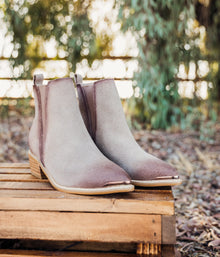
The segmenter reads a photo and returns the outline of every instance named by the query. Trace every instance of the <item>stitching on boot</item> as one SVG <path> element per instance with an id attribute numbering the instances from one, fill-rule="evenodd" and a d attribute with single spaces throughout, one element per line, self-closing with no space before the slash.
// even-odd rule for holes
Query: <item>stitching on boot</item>
<path id="1" fill-rule="evenodd" d="M 96 138 L 97 124 L 97 104 L 96 100 L 97 102 L 96 95 L 96 83 L 95 81 L 93 88 L 94 86 L 93 94 L 94 106 L 93 111 L 94 109 L 94 142 L 96 142 Z"/>
<path id="2" fill-rule="evenodd" d="M 42 143 L 43 147 L 42 145 L 43 150 L 42 155 L 42 162 L 44 165 L 45 157 L 45 144 L 47 135 L 48 119 L 48 107 L 49 93 L 49 89 L 51 88 L 46 86 L 45 91 L 45 120 L 43 130 L 43 139 Z"/>
<path id="3" fill-rule="evenodd" d="M 84 110 L 86 115 L 86 119 L 88 123 L 88 129 L 89 133 L 93 139 L 92 119 L 91 118 L 91 110 L 89 106 L 86 94 L 84 89 L 81 84 L 77 84 L 77 87 L 79 94 L 80 95 L 83 102 Z"/>
<path id="4" fill-rule="evenodd" d="M 42 103 L 41 96 L 39 88 L 35 85 L 33 87 L 36 93 L 38 101 L 38 130 L 39 144 L 39 148 L 40 160 L 44 165 L 43 160 L 43 131 L 42 110 Z"/>

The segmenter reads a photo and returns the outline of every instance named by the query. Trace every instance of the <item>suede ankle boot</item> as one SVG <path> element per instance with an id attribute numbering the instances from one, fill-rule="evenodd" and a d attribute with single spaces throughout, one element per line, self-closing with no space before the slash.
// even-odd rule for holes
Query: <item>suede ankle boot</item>
<path id="1" fill-rule="evenodd" d="M 79 194 L 105 194 L 123 192 L 129 192 L 134 190 L 134 186 L 131 184 L 129 175 L 120 167 L 105 157 L 96 146 L 87 131 L 80 113 L 78 105 L 73 82 L 71 78 L 58 79 L 50 82 L 46 85 L 43 85 L 43 75 L 35 75 L 34 80 L 35 116 L 29 135 L 29 145 L 30 147 L 29 156 L 31 172 L 37 177 L 42 178 L 47 178 L 54 188 L 63 192 Z"/>
<path id="2" fill-rule="evenodd" d="M 147 153 L 138 145 L 128 127 L 123 111 L 122 105 L 113 79 L 102 80 L 87 84 L 83 84 L 80 75 L 76 75 L 76 79 L 79 101 L 80 110 L 86 126 L 93 140 L 104 155 L 124 169 L 130 176 L 134 185 L 146 187 L 165 186 L 171 186 L 180 184 L 181 180 L 173 167 L 165 162 Z"/>

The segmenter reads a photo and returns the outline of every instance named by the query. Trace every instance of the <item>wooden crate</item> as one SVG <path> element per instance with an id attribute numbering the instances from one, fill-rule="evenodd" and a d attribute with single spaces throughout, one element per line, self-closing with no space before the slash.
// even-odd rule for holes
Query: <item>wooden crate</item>
<path id="1" fill-rule="evenodd" d="M 0 239 L 5 240 L 19 239 L 37 245 L 50 245 L 52 250 L 53 243 L 59 245 L 72 244 L 71 250 L 95 250 L 108 251 L 112 250 L 117 251 L 136 251 L 137 254 L 141 254 L 159 256 L 165 256 L 166 252 L 169 252 L 169 257 L 174 256 L 173 251 L 173 246 L 175 243 L 175 228 L 174 201 L 171 188 L 143 189 L 140 188 L 131 193 L 125 193 L 102 196 L 85 196 L 69 194 L 54 190 L 49 183 L 45 180 L 38 179 L 31 175 L 28 164 L 20 163 L 11 164 L 3 163 L 0 166 Z M 5 250 L 5 256 L 15 256 L 16 249 L 12 254 L 9 250 Z M 23 251 L 19 256 L 26 256 Z M 70 254 L 64 252 L 62 256 L 70 256 L 64 254 Z"/>

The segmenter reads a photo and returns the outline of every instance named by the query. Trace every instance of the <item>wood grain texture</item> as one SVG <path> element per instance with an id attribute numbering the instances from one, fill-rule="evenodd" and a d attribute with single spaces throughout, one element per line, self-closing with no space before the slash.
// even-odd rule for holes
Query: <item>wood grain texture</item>
<path id="1" fill-rule="evenodd" d="M 62 251 L 66 250 L 71 251 L 97 252 L 112 252 L 112 251 L 120 253 L 127 253 L 125 252 L 132 253 L 136 253 L 137 243 L 126 243 L 104 242 L 100 242 L 72 241 L 42 240 L 34 240 L 16 239 L 16 241 L 12 239 L 13 240 L 7 239 L 1 239 L 1 243 L 2 249 L 7 249 L 3 247 L 5 246 L 8 249 L 13 249 L 34 250 L 38 250 L 40 249 L 46 251 Z"/>
<path id="2" fill-rule="evenodd" d="M 55 190 L 52 187 L 49 183 L 41 182 L 13 182 L 15 181 L 7 182 L 8 181 L 4 182 L 0 181 L 0 190 L 8 189 L 21 190 L 25 189 L 34 190 Z"/>
<path id="3" fill-rule="evenodd" d="M 121 199 L 117 200 L 103 199 L 87 199 L 89 198 L 81 199 L 77 198 L 69 199 L 47 199 L 31 198 L 5 197 L 7 198 L 0 197 L 0 204 L 1 210 L 13 210 L 46 211 L 66 211 L 89 212 L 100 212 L 104 213 L 108 212 L 115 213 L 125 213 L 148 214 L 167 214 L 165 215 L 173 214 L 173 203 L 165 202 L 164 204 L 158 201 L 140 202 L 136 202 L 128 201 Z"/>
<path id="4" fill-rule="evenodd" d="M 90 196 L 86 195 L 82 195 L 70 194 L 55 190 L 51 191 L 52 190 L 43 191 L 23 189 L 18 191 L 13 189 L 4 189 L 3 187 L 0 197 L 8 197 L 6 196 L 13 197 L 34 198 L 55 198 L 76 199 L 114 199 L 116 200 L 121 199 L 125 200 L 142 201 L 155 201 L 164 202 L 169 201 L 173 202 L 173 196 L 169 193 L 158 194 L 145 192 L 136 192 L 136 191 L 128 193 L 113 194 L 109 195 Z"/>
<path id="5" fill-rule="evenodd" d="M 6 181 L 23 182 L 49 182 L 46 180 L 39 179 L 32 175 L 28 173 L 24 174 L 0 174 L 0 181 Z"/>
<path id="6" fill-rule="evenodd" d="M 126 214 L 98 213 L 75 213 L 57 212 L 17 211 L 0 211 L 0 238 L 10 238 L 52 240 L 82 241 L 109 242 L 150 242 L 154 244 L 161 244 L 161 215 Z"/>
<path id="7" fill-rule="evenodd" d="M 23 168 L 30 168 L 29 163 L 0 163 L 0 168 L 14 168 L 18 169 Z"/>
<path id="8" fill-rule="evenodd" d="M 34 256 L 42 257 L 51 256 L 70 257 L 103 257 L 103 255 L 107 257 L 136 257 L 136 254 L 124 253 L 112 253 L 92 252 L 76 252 L 70 251 L 72 252 L 58 251 L 47 251 L 27 250 L 4 250 L 0 249 L 0 257 L 36 257 Z"/>
<path id="9" fill-rule="evenodd" d="M 114 194 L 108 195 L 90 196 L 82 195 L 70 194 L 55 190 L 51 191 L 52 190 L 39 191 L 41 190 L 34 190 L 22 189 L 24 190 L 5 189 L 3 187 L 0 197 L 8 197 L 6 196 L 13 197 L 34 198 L 55 198 L 76 199 L 86 199 L 84 198 L 91 199 L 114 199 L 118 200 L 119 199 L 127 200 L 146 201 L 155 201 L 164 202 L 169 201 L 173 202 L 173 198 L 171 194 L 170 193 L 158 194 L 151 193 L 145 192 L 135 192 L 137 191 L 126 193 Z"/>
<path id="10" fill-rule="evenodd" d="M 171 244 L 175 244 L 176 242 L 176 222 L 175 217 L 174 215 L 170 216 L 164 215 L 162 217 L 162 244 L 167 244 L 165 245 Z"/>
<path id="11" fill-rule="evenodd" d="M 175 252 L 174 245 L 162 245 L 162 257 L 177 257 L 175 254 Z"/>
<path id="12" fill-rule="evenodd" d="M 166 245 L 162 246 L 162 251 L 155 255 L 146 255 L 148 254 L 142 255 L 132 253 L 106 252 L 93 252 L 95 251 L 90 252 L 80 251 L 82 252 L 76 251 L 54 251 L 24 250 L 0 249 L 0 257 L 36 257 L 34 256 L 43 257 L 51 256 L 70 257 L 100 257 L 104 256 L 109 257 L 136 257 L 140 256 L 165 257 L 178 257 L 182 256 L 178 253 L 175 254 L 174 246 L 172 245 Z"/>
<path id="13" fill-rule="evenodd" d="M 22 168 L 16 168 L 18 169 L 14 168 L 0 168 L 0 174 L 30 174 L 30 171 L 29 167 L 28 169 Z"/>

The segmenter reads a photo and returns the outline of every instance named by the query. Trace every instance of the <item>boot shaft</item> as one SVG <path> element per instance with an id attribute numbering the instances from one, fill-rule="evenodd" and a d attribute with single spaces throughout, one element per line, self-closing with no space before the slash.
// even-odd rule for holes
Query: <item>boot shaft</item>
<path id="1" fill-rule="evenodd" d="M 43 75 L 35 75 L 33 88 L 35 103 L 35 116 L 30 130 L 29 137 L 29 143 L 30 149 L 44 164 L 45 154 L 45 149 L 47 141 L 54 141 L 55 138 L 57 142 L 61 140 L 64 142 L 69 140 L 71 134 L 78 133 L 78 131 L 82 131 L 86 132 L 83 123 L 82 118 L 79 111 L 73 82 L 71 78 L 66 78 L 50 81 L 47 85 L 43 85 Z"/>
<path id="2" fill-rule="evenodd" d="M 102 130 L 108 131 L 110 129 L 120 134 L 126 132 L 131 138 L 129 139 L 134 140 L 127 125 L 126 119 L 124 114 L 122 105 L 113 79 L 105 79 L 91 83 L 85 84 L 81 83 L 77 84 L 77 89 L 79 101 L 79 105 L 80 109 L 83 119 L 88 131 L 95 142 L 96 142 L 97 138 L 97 134 L 102 133 Z"/>

